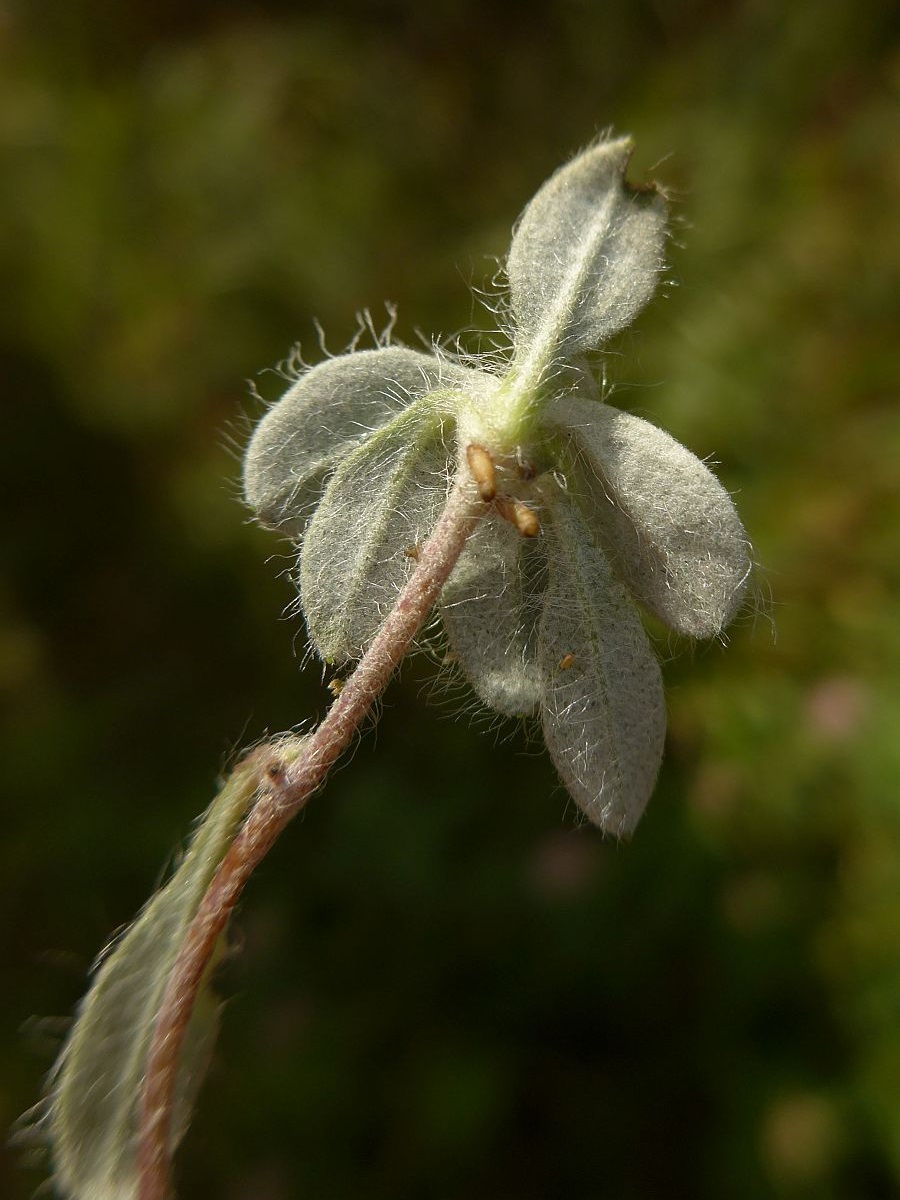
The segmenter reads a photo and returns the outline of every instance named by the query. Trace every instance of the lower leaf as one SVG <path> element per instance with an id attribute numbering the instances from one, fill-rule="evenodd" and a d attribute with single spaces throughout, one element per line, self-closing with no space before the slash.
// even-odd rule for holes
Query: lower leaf
<path id="1" fill-rule="evenodd" d="M 161 999 L 179 948 L 210 881 L 256 793 L 260 767 L 252 755 L 236 769 L 202 820 L 180 866 L 102 961 L 55 1068 L 45 1126 L 52 1156 L 56 1188 L 70 1200 L 130 1200 L 137 1195 L 137 1132 L 138 1110 L 149 1046 Z M 197 1000 L 182 1053 L 172 1125 L 172 1151 L 183 1134 L 216 1037 L 219 1006 L 207 986 Z"/>
<path id="2" fill-rule="evenodd" d="M 545 530 L 548 540 L 549 580 L 539 634 L 539 655 L 545 683 L 541 707 L 545 741 L 558 771 L 573 799 L 593 823 L 616 836 L 631 835 L 651 795 L 661 760 L 665 731 L 665 705 L 658 663 L 635 608 L 571 498 L 554 485 L 546 488 Z"/>

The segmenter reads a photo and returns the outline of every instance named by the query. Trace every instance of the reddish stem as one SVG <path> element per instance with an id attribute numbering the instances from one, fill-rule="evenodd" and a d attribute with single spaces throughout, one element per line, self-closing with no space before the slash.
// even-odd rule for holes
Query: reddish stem
<path id="1" fill-rule="evenodd" d="M 169 976 L 152 1037 L 140 1105 L 138 1133 L 139 1200 L 166 1200 L 169 1192 L 173 1098 L 181 1049 L 201 981 L 219 936 L 250 875 L 284 829 L 322 782 L 387 684 L 438 597 L 484 506 L 467 482 L 454 488 L 436 528 L 418 555 L 417 566 L 372 643 L 319 727 L 308 737 L 298 759 L 286 764 L 280 757 L 278 739 L 252 752 L 259 762 L 259 784 L 255 804 L 221 862 L 194 917 Z"/>

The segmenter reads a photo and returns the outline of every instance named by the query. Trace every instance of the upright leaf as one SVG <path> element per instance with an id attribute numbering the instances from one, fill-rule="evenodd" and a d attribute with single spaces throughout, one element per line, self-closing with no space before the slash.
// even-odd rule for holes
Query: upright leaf
<path id="1" fill-rule="evenodd" d="M 518 360 L 529 355 L 542 362 L 571 359 L 579 353 L 593 349 L 629 324 L 652 296 L 661 270 L 667 211 L 663 197 L 653 189 L 635 189 L 625 183 L 625 172 L 633 147 L 629 138 L 600 142 L 557 171 L 529 203 L 515 232 L 507 263 Z"/>

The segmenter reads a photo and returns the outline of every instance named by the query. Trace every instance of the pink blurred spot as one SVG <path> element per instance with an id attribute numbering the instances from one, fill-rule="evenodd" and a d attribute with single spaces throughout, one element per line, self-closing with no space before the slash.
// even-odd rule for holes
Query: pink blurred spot
<path id="1" fill-rule="evenodd" d="M 869 688 L 857 678 L 836 676 L 821 680 L 808 691 L 805 702 L 805 716 L 809 730 L 820 738 L 842 741 L 849 739 L 857 733 L 869 710 L 871 697 Z"/>

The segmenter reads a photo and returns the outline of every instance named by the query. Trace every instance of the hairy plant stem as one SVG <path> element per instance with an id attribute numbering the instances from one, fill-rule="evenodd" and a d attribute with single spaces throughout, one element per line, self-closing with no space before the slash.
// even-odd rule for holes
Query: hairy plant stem
<path id="1" fill-rule="evenodd" d="M 141 1097 L 138 1133 L 139 1200 L 165 1200 L 168 1195 L 174 1089 L 183 1041 L 199 988 L 220 934 L 248 879 L 292 818 L 301 810 L 353 738 L 370 709 L 385 688 L 433 606 L 484 506 L 467 476 L 456 483 L 432 535 L 419 552 L 417 566 L 369 648 L 320 725 L 306 737 L 295 759 L 282 753 L 287 740 L 276 738 L 251 752 L 258 764 L 259 781 L 253 806 L 210 883 L 172 968 L 154 1028 Z"/>

